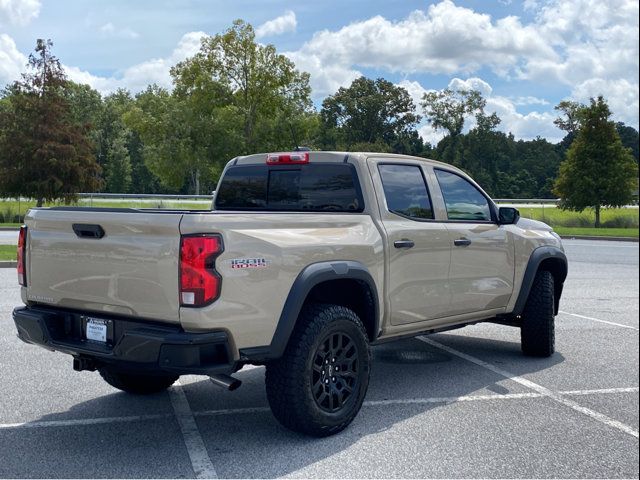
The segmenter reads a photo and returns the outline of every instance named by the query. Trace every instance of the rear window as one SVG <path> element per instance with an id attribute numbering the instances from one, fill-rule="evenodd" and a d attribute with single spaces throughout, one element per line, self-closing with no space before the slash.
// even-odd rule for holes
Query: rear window
<path id="1" fill-rule="evenodd" d="M 215 210 L 294 211 L 306 211 L 363 212 L 364 205 L 354 166 L 347 164 L 326 164 L 315 164 L 278 166 L 256 165 L 231 167 L 226 172 L 217 191 L 215 206 Z"/>

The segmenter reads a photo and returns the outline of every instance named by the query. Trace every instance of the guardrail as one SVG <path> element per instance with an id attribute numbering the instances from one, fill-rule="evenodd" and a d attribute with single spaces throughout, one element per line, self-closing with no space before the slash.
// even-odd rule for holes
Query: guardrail
<path id="1" fill-rule="evenodd" d="M 209 195 L 187 195 L 165 194 L 130 194 L 108 193 L 79 193 L 78 198 L 99 199 L 156 199 L 179 200 L 212 200 L 214 192 Z"/>
<path id="2" fill-rule="evenodd" d="M 560 199 L 493 199 L 497 203 L 520 204 L 552 204 L 556 205 L 560 203 Z"/>

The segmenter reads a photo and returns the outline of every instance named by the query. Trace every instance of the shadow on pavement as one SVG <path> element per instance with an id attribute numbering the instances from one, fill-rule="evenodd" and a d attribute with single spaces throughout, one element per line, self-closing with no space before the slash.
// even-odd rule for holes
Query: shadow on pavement
<path id="1" fill-rule="evenodd" d="M 369 389 L 363 409 L 350 427 L 339 435 L 323 439 L 310 438 L 289 431 L 279 425 L 270 412 L 259 408 L 268 406 L 264 389 L 264 368 L 256 368 L 239 372 L 237 376 L 243 380 L 243 386 L 236 392 L 226 392 L 214 386 L 207 380 L 183 384 L 209 455 L 221 477 L 261 478 L 287 475 L 333 456 L 340 456 L 363 439 L 388 431 L 397 424 L 418 415 L 438 415 L 438 409 L 447 403 L 376 404 L 376 401 L 442 397 L 455 397 L 477 394 L 500 394 L 524 392 L 524 388 L 490 371 L 463 360 L 417 339 L 408 339 L 373 347 L 374 358 Z M 141 476 L 183 476 L 190 467 L 184 444 L 175 420 L 169 415 L 167 419 L 91 426 L 91 444 L 78 444 L 85 434 L 78 436 L 76 427 L 29 429 L 30 436 L 37 435 L 44 443 L 57 442 L 52 446 L 56 459 L 44 472 L 10 470 L 3 473 L 11 477 L 30 476 L 64 477 Z M 548 359 L 524 358 L 517 343 L 440 334 L 433 337 L 441 343 L 453 343 L 456 347 L 480 356 L 491 356 L 491 362 L 497 364 L 517 364 L 518 375 L 540 371 L 565 361 L 560 352 Z M 81 411 L 84 419 L 91 412 L 100 412 L 105 417 L 123 415 L 119 411 L 134 402 L 149 402 L 149 408 L 160 400 L 168 402 L 166 393 L 143 398 L 121 393 L 114 393 L 76 405 L 69 412 Z M 93 468 L 85 473 L 77 468 L 78 457 L 64 454 L 82 448 L 91 454 L 92 465 L 103 465 L 107 470 Z M 124 459 L 115 454 L 112 441 L 118 442 L 116 449 L 138 450 L 138 455 L 127 455 L 128 466 L 122 465 Z M 171 445 L 174 460 L 180 464 L 167 468 L 167 445 Z M 41 460 L 38 456 L 23 452 L 25 464 Z M 58 413 L 41 417 L 38 421 L 58 420 Z M 229 410 L 259 407 L 255 412 L 234 412 Z M 353 469 L 363 459 L 348 457 Z M 146 414 L 167 413 L 166 407 L 160 412 L 149 409 Z M 377 455 L 384 462 L 384 450 Z M 336 476 L 335 472 L 328 471 L 327 476 Z"/>

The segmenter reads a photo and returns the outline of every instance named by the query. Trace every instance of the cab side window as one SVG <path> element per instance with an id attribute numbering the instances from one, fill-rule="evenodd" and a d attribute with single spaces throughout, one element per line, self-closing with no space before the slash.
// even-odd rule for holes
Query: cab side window
<path id="1" fill-rule="evenodd" d="M 390 212 L 406 217 L 417 220 L 434 219 L 434 215 L 425 180 L 420 167 L 415 165 L 379 164 L 378 168 L 382 181 L 385 196 L 388 208 Z"/>
<path id="2" fill-rule="evenodd" d="M 436 176 L 443 195 L 449 220 L 478 221 L 491 221 L 491 210 L 487 198 L 472 184 L 462 177 L 458 175 L 445 170 L 435 169 Z"/>

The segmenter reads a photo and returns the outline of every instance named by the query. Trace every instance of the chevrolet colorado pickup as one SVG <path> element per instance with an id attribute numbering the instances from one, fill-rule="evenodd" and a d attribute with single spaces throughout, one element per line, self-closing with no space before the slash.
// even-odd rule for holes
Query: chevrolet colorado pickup
<path id="1" fill-rule="evenodd" d="M 496 322 L 520 328 L 523 354 L 548 357 L 554 353 L 554 321 L 567 272 L 567 262 L 560 239 L 546 224 L 520 217 L 516 208 L 499 208 L 470 177 L 450 165 L 415 157 L 372 153 L 292 152 L 240 156 L 230 161 L 223 172 L 210 211 L 74 208 L 36 208 L 29 211 L 19 236 L 18 273 L 24 305 L 12 312 L 19 337 L 26 342 L 72 355 L 74 370 L 97 370 L 110 385 L 127 392 L 146 394 L 169 388 L 182 374 L 207 375 L 217 384 L 233 389 L 240 383 L 230 375 L 247 364 L 266 365 L 266 392 L 273 414 L 285 427 L 311 435 L 326 436 L 343 430 L 360 410 L 368 387 L 372 345 L 399 338 L 443 331 L 481 322 Z"/>

